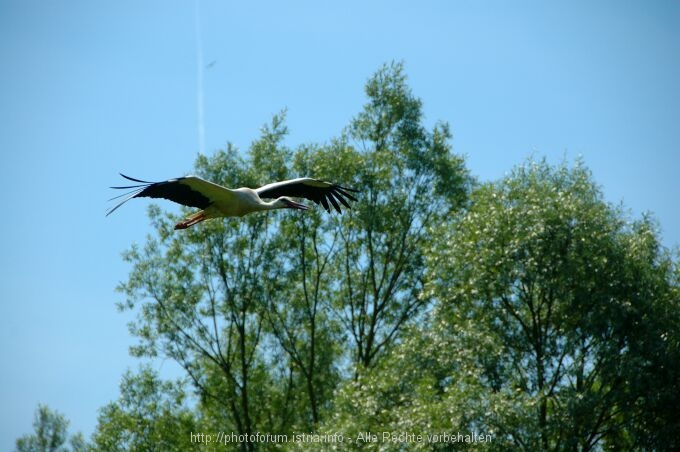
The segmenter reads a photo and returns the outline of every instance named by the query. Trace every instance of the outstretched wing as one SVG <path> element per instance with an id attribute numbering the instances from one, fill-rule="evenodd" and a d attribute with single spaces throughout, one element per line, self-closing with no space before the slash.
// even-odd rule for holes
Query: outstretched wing
<path id="1" fill-rule="evenodd" d="M 358 190 L 352 189 L 328 182 L 318 180 L 311 178 L 299 178 L 268 184 L 255 190 L 258 195 L 262 198 L 277 198 L 281 196 L 288 196 L 292 197 L 305 198 L 323 206 L 326 211 L 330 213 L 330 204 L 337 212 L 341 212 L 340 203 L 349 209 L 350 207 L 348 200 L 358 201 L 350 192 L 357 192 Z"/>
<path id="2" fill-rule="evenodd" d="M 149 182 L 133 178 L 120 173 L 121 177 L 140 184 L 136 185 L 110 187 L 115 189 L 132 190 L 110 200 L 126 197 L 107 212 L 107 216 L 131 199 L 140 197 L 161 198 L 175 202 L 182 205 L 204 209 L 217 200 L 231 197 L 231 190 L 195 176 L 182 177 L 160 182 Z"/>

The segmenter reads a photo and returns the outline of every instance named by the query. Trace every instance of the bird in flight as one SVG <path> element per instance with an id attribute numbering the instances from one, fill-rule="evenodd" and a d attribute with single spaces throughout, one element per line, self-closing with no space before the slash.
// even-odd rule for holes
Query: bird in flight
<path id="1" fill-rule="evenodd" d="M 331 206 L 340 214 L 342 205 L 350 209 L 348 200 L 357 201 L 351 193 L 359 191 L 332 183 L 306 177 L 271 183 L 256 189 L 246 188 L 230 189 L 195 176 L 180 177 L 160 182 L 149 182 L 133 178 L 120 173 L 122 177 L 139 184 L 135 185 L 110 187 L 115 189 L 132 190 L 112 199 L 126 197 L 107 212 L 107 216 L 131 199 L 140 197 L 163 198 L 188 207 L 195 207 L 201 210 L 176 224 L 175 229 L 185 229 L 207 219 L 226 217 L 239 217 L 252 212 L 287 208 L 306 210 L 310 207 L 293 200 L 289 197 L 305 198 L 323 206 L 327 212 L 331 213 Z M 273 199 L 273 201 L 263 201 L 263 199 Z"/>

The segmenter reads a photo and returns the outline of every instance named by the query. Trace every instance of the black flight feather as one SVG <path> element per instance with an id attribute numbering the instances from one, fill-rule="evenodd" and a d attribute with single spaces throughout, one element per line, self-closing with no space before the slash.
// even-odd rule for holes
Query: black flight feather
<path id="1" fill-rule="evenodd" d="M 169 200 L 186 206 L 204 209 L 210 205 L 211 201 L 205 196 L 199 192 L 192 190 L 190 186 L 181 183 L 183 177 L 161 182 L 150 182 L 137 179 L 127 176 L 121 173 L 120 175 L 125 178 L 134 182 L 139 182 L 141 185 L 122 186 L 110 187 L 116 189 L 132 189 L 132 191 L 110 199 L 116 199 L 127 195 L 126 198 L 107 212 L 107 216 L 113 212 L 130 199 L 140 197 L 161 198 Z"/>
<path id="2" fill-rule="evenodd" d="M 331 211 L 330 202 L 337 212 L 341 212 L 340 207 L 336 200 L 339 200 L 345 207 L 350 208 L 349 204 L 345 198 L 348 198 L 353 201 L 358 201 L 350 192 L 357 192 L 357 190 L 333 184 L 327 187 L 322 187 L 305 185 L 304 182 L 276 186 L 264 190 L 258 189 L 257 191 L 260 198 L 267 198 L 271 199 L 286 196 L 309 199 L 318 205 L 321 204 L 327 212 Z"/>

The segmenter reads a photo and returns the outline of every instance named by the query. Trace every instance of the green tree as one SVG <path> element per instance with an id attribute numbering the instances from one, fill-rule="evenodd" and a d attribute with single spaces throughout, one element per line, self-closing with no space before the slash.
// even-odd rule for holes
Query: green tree
<path id="1" fill-rule="evenodd" d="M 306 395 L 307 401 L 297 408 L 304 413 L 297 422 L 297 427 L 304 430 L 312 429 L 320 420 L 322 408 L 328 404 L 339 377 L 336 368 L 336 359 L 341 355 L 338 342 L 340 338 L 338 325 L 329 314 L 329 265 L 334 252 L 332 243 L 327 243 L 319 214 L 313 213 L 305 216 L 283 221 L 281 231 L 284 236 L 294 238 L 281 246 L 281 251 L 287 251 L 289 262 L 285 272 L 286 286 L 281 288 L 268 311 L 269 326 L 280 347 L 285 353 L 281 362 L 286 364 L 285 371 L 289 378 L 294 379 L 289 389 L 300 388 Z M 300 379 L 299 383 L 295 382 L 296 377 Z"/>
<path id="2" fill-rule="evenodd" d="M 494 431 L 482 428 L 479 420 L 484 418 L 486 407 L 482 373 L 473 363 L 483 347 L 491 348 L 488 339 L 470 327 L 461 333 L 460 326 L 454 332 L 445 321 L 435 322 L 431 315 L 425 315 L 425 321 L 418 325 L 410 326 L 403 331 L 402 340 L 388 347 L 383 356 L 374 366 L 361 373 L 357 379 L 346 382 L 337 392 L 333 411 L 323 425 L 322 432 L 327 433 L 340 432 L 353 439 L 366 432 L 394 432 L 412 434 L 411 438 L 399 438 L 395 441 L 383 442 L 380 434 L 380 450 L 392 451 L 413 450 L 459 450 L 465 448 L 465 443 L 454 444 L 443 435 L 489 434 L 495 442 L 497 438 Z M 471 444 L 473 450 L 484 450 L 486 443 Z M 360 442 L 351 446 L 362 451 L 364 444 Z M 476 342 L 477 348 L 467 347 L 467 341 Z M 348 445 L 342 444 L 334 450 L 343 450 Z"/>
<path id="3" fill-rule="evenodd" d="M 334 370 L 337 345 L 328 315 L 319 308 L 325 299 L 327 256 L 326 236 L 321 231 L 322 216 L 307 211 L 304 218 L 281 212 L 247 216 L 242 218 L 209 222 L 180 234 L 171 232 L 175 215 L 163 215 L 156 206 L 149 211 L 157 235 L 149 237 L 143 249 L 133 246 L 124 256 L 133 266 L 130 279 L 119 287 L 128 297 L 122 309 L 138 309 L 139 315 L 130 330 L 142 340 L 132 351 L 137 356 L 164 356 L 175 360 L 185 369 L 200 396 L 200 405 L 206 422 L 218 429 L 249 436 L 259 430 L 274 433 L 289 433 L 293 427 L 309 429 L 318 421 L 320 409 L 331 396 L 337 377 Z M 288 178 L 292 153 L 281 143 L 287 132 L 283 113 L 262 129 L 262 136 L 252 144 L 245 160 L 231 146 L 211 157 L 198 156 L 195 172 L 204 177 L 231 186 L 257 186 L 268 181 Z M 319 173 L 317 177 L 333 179 L 332 174 Z M 243 449 L 256 448 L 253 444 L 243 443 Z"/>
<path id="4" fill-rule="evenodd" d="M 646 217 L 633 225 L 633 234 L 626 243 L 626 259 L 632 264 L 627 266 L 625 296 L 633 313 L 618 328 L 626 333 L 620 344 L 621 357 L 616 366 L 610 366 L 611 378 L 618 378 L 625 382 L 617 393 L 617 402 L 621 409 L 620 420 L 626 427 L 629 442 L 635 449 L 662 450 L 680 450 L 680 419 L 677 415 L 677 408 L 680 403 L 680 369 L 677 364 L 680 360 L 680 267 L 676 256 L 665 250 L 659 243 L 659 232 L 653 221 Z"/>
<path id="5" fill-rule="evenodd" d="M 36 411 L 33 424 L 34 428 L 34 434 L 29 435 L 25 435 L 16 440 L 16 451 L 23 452 L 68 451 L 82 451 L 87 450 L 87 446 L 81 433 L 78 433 L 68 438 L 68 428 L 69 422 L 64 415 L 56 411 L 52 411 L 47 405 L 39 405 Z M 72 448 L 65 447 L 67 440 L 70 444 Z"/>
<path id="6" fill-rule="evenodd" d="M 354 214 L 347 216 L 337 227 L 341 250 L 333 272 L 338 283 L 334 289 L 335 307 L 354 345 L 355 374 L 373 365 L 381 351 L 393 342 L 404 325 L 415 319 L 429 301 L 422 292 L 426 266 L 423 257 L 423 250 L 431 237 L 427 227 L 441 222 L 463 205 L 470 183 L 462 158 L 451 153 L 449 127 L 441 122 L 428 132 L 422 124 L 422 102 L 412 94 L 407 85 L 402 63 L 382 66 L 366 85 L 367 103 L 348 128 L 345 139 L 351 146 L 340 162 L 348 161 L 357 186 L 362 187 L 361 199 Z"/>
<path id="7" fill-rule="evenodd" d="M 144 367 L 137 375 L 129 371 L 123 377 L 120 388 L 120 397 L 118 401 L 110 403 L 101 409 L 96 430 L 93 435 L 93 442 L 96 450 L 113 451 L 123 450 L 142 451 L 174 451 L 189 450 L 196 446 L 191 441 L 191 434 L 198 431 L 196 418 L 190 408 L 186 406 L 186 396 L 182 382 L 164 382 L 150 367 Z"/>
<path id="8" fill-rule="evenodd" d="M 672 411 L 679 401 L 680 372 L 675 364 L 680 349 L 678 264 L 658 243 L 658 234 L 647 217 L 630 223 L 622 210 L 606 204 L 584 165 L 551 167 L 544 162 L 528 162 L 500 181 L 481 185 L 473 191 L 467 211 L 432 230 L 433 240 L 427 254 L 429 270 L 425 296 L 438 300 L 423 322 L 405 330 L 401 341 L 390 346 L 380 361 L 338 391 L 333 413 L 324 425 L 325 431 L 341 430 L 354 437 L 363 431 L 405 431 L 423 435 L 453 432 L 492 434 L 492 443 L 475 443 L 475 449 L 569 450 L 634 449 L 676 450 L 678 419 Z M 452 444 L 409 444 L 409 448 L 450 450 Z M 383 444 L 387 450 L 403 450 L 403 444 Z"/>
<path id="9" fill-rule="evenodd" d="M 182 234 L 173 234 L 174 215 L 162 215 L 157 207 L 151 207 L 150 214 L 158 236 L 149 238 L 143 250 L 135 246 L 125 254 L 125 259 L 134 265 L 128 281 L 120 286 L 128 300 L 121 308 L 132 309 L 139 306 L 139 317 L 130 330 L 142 340 L 133 350 L 134 355 L 153 357 L 160 355 L 176 360 L 185 370 L 200 393 L 202 403 L 207 411 L 220 414 L 219 421 L 221 429 L 249 435 L 267 419 L 276 418 L 268 413 L 271 379 L 267 371 L 266 357 L 260 347 L 265 325 L 265 313 L 271 295 L 280 283 L 275 234 L 268 215 L 253 215 L 236 220 L 207 222 L 203 227 L 189 229 Z M 251 185 L 255 174 L 231 147 L 209 159 L 200 155 L 195 168 L 202 177 L 235 186 Z"/>
<path id="10" fill-rule="evenodd" d="M 486 389 L 487 414 L 478 421 L 499 435 L 498 446 L 504 443 L 527 450 L 589 450 L 606 445 L 614 447 L 659 446 L 658 428 L 647 428 L 644 435 L 630 436 L 642 419 L 674 424 L 660 395 L 678 401 L 669 392 L 678 385 L 678 372 L 669 368 L 668 356 L 677 357 L 677 330 L 678 314 L 677 282 L 668 277 L 678 271 L 667 253 L 662 252 L 648 220 L 629 223 L 622 211 L 606 204 L 584 165 L 552 167 L 543 161 L 524 164 L 498 183 L 485 184 L 473 193 L 470 210 L 451 228 L 442 231 L 439 240 L 451 246 L 432 249 L 433 286 L 441 301 L 436 310 L 436 318 L 463 334 L 471 326 L 487 339 L 463 344 L 478 352 L 473 362 Z M 651 389 L 650 381 L 664 384 Z M 662 435 L 664 441 L 672 441 L 667 433 Z M 648 402 L 654 409 L 643 408 Z"/>
<path id="11" fill-rule="evenodd" d="M 293 425 L 297 431 L 308 431 L 314 428 L 321 418 L 322 410 L 327 406 L 339 377 L 336 367 L 336 360 L 340 353 L 339 327 L 330 314 L 329 287 L 331 283 L 328 271 L 335 253 L 336 233 L 330 230 L 336 219 L 322 210 L 311 210 L 302 215 L 282 215 L 277 220 L 277 254 L 280 258 L 281 282 L 271 297 L 266 314 L 268 331 L 278 345 L 267 351 L 275 354 L 279 365 L 274 378 L 280 382 L 287 381 L 280 388 L 285 397 L 283 418 L 292 421 L 285 426 L 290 432 Z M 261 181 L 276 180 L 312 174 L 321 179 L 347 181 L 352 180 L 337 172 L 337 158 L 344 150 L 331 146 L 332 151 L 314 145 L 302 146 L 293 153 L 279 143 L 287 130 L 283 126 L 284 115 L 276 115 L 273 120 L 271 129 L 265 128 L 262 136 L 271 138 L 259 140 L 250 150 L 251 166 L 259 171 Z M 319 164 L 326 159 L 328 165 Z"/>

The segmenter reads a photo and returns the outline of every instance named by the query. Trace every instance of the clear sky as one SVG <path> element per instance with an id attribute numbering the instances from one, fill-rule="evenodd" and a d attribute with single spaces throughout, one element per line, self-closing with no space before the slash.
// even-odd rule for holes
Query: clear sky
<path id="1" fill-rule="evenodd" d="M 104 217 L 111 185 L 120 184 L 119 171 L 144 179 L 160 180 L 189 173 L 202 141 L 208 154 L 229 141 L 244 151 L 259 134 L 259 128 L 284 107 L 288 109 L 289 146 L 326 141 L 339 134 L 365 102 L 363 84 L 383 63 L 402 59 L 414 94 L 422 99 L 427 123 L 450 122 L 455 152 L 466 154 L 468 167 L 480 180 L 495 180 L 531 155 L 554 162 L 582 156 L 610 202 L 622 202 L 636 215 L 649 210 L 658 218 L 666 246 L 680 245 L 679 185 L 680 145 L 680 3 L 673 1 L 356 1 L 262 1 L 238 2 L 207 0 L 194 1 L 75 1 L 0 0 L 0 143 L 2 220 L 0 224 L 0 450 L 10 450 L 16 437 L 29 432 L 37 403 L 44 403 L 68 416 L 72 430 L 91 435 L 99 407 L 116 398 L 121 375 L 139 364 L 128 356 L 130 314 L 118 314 L 114 304 L 122 298 L 113 289 L 129 272 L 119 253 L 151 232 L 145 213 L 148 200 L 133 201 L 110 217 Z M 153 366 L 169 373 L 173 363 L 157 362 Z M 203 55 L 200 67 L 197 49 L 200 41 Z M 203 94 L 203 113 L 199 115 L 200 90 Z"/>

